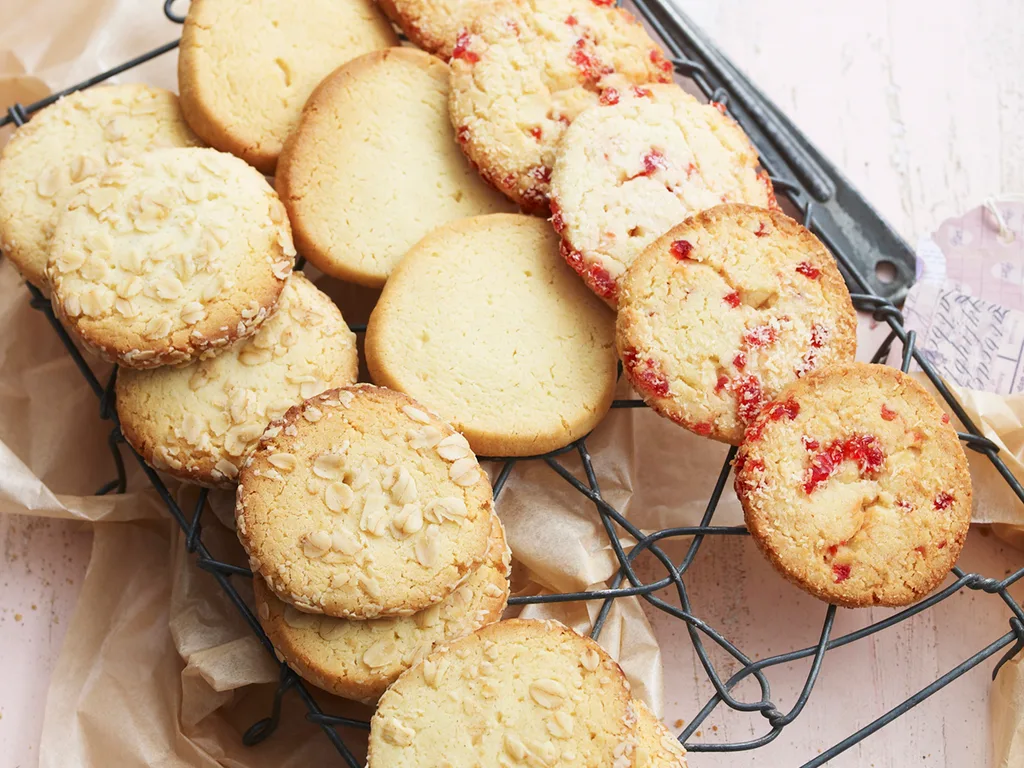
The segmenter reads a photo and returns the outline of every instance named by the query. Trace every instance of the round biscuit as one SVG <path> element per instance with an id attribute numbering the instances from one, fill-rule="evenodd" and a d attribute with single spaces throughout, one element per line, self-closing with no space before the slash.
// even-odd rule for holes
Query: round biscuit
<path id="1" fill-rule="evenodd" d="M 834 259 L 812 233 L 780 212 L 734 204 L 715 207 L 691 217 L 651 244 L 631 265 L 623 280 L 616 325 L 616 342 L 626 375 L 642 398 L 660 414 L 698 434 L 738 445 L 746 426 L 785 385 L 817 368 L 853 360 L 856 349 L 856 313 Z"/>
<path id="2" fill-rule="evenodd" d="M 288 277 L 276 309 L 251 338 L 238 341 L 214 357 L 185 366 L 146 370 L 120 369 L 116 384 L 116 400 L 120 426 L 129 444 L 151 465 L 179 478 L 207 486 L 233 487 L 242 463 L 271 421 L 282 417 L 289 408 L 327 389 L 355 383 L 358 369 L 355 336 L 332 301 L 298 271 Z"/>
<path id="3" fill-rule="evenodd" d="M 633 705 L 637 714 L 637 743 L 635 755 L 635 768 L 687 768 L 686 752 L 678 740 L 640 699 L 633 699 Z"/>
<path id="4" fill-rule="evenodd" d="M 58 221 L 46 270 L 53 306 L 64 325 L 95 353 L 128 367 L 147 368 L 183 363 L 214 354 L 235 340 L 253 335 L 275 306 L 295 257 L 286 211 L 264 177 L 236 157 L 211 149 L 162 149 L 127 159 L 91 181 L 73 196 Z"/>
<path id="5" fill-rule="evenodd" d="M 458 35 L 469 23 L 475 15 L 486 11 L 488 6 L 494 0 L 378 0 L 380 7 L 394 23 L 399 26 L 413 44 L 447 61 L 451 56 Z"/>
<path id="6" fill-rule="evenodd" d="M 234 0 L 192 0 L 184 25 L 178 60 L 178 82 L 183 112 L 194 131 L 213 147 L 239 156 L 264 173 L 272 176 L 284 142 L 297 123 L 304 104 L 319 82 L 337 67 L 366 52 L 399 44 L 393 29 L 372 0 L 303 0 L 300 12 L 291 0 L 262 0 L 258 5 Z"/>
<path id="7" fill-rule="evenodd" d="M 35 114 L 30 121 L 16 131 L 0 153 L 0 248 L 27 281 L 40 288 L 45 288 L 45 270 L 50 244 L 59 214 L 74 191 L 84 182 L 129 155 L 158 148 L 195 146 L 201 144 L 182 117 L 177 97 L 169 91 L 140 84 L 123 84 L 95 87 L 66 96 Z"/>
<path id="8" fill-rule="evenodd" d="M 240 472 L 235 514 L 238 536 L 249 556 L 252 568 L 278 597 L 305 612 L 360 619 L 411 615 L 447 598 L 483 560 L 487 551 L 493 505 L 490 485 L 464 438 L 405 395 L 368 384 L 324 392 L 293 408 L 268 428 Z"/>
<path id="9" fill-rule="evenodd" d="M 736 460 L 736 489 L 754 542 L 779 571 L 798 586 L 825 601 L 844 606 L 905 606 L 925 596 L 943 580 L 957 560 L 970 525 L 972 491 L 967 461 L 957 435 L 939 405 L 914 378 L 886 366 L 855 363 L 833 366 L 810 374 L 782 391 L 749 427 Z"/>
<path id="10" fill-rule="evenodd" d="M 542 765 L 551 768 L 630 768 L 634 763 L 636 717 L 624 673 L 597 643 L 556 622 L 515 619 L 490 625 L 435 651 L 398 678 L 381 699 L 371 722 L 367 768 L 410 768 L 446 764 L 454 768 L 511 765 Z"/>
<path id="11" fill-rule="evenodd" d="M 576 278 L 557 255 L 557 238 L 544 220 L 519 214 L 498 214 L 459 221 L 437 229 L 412 248 L 387 283 L 368 323 L 365 354 L 373 381 L 405 392 L 432 407 L 464 434 L 477 454 L 488 456 L 521 456 L 541 454 L 562 447 L 592 430 L 610 408 L 616 381 L 613 319 L 607 309 Z"/>
<path id="12" fill-rule="evenodd" d="M 432 55 L 409 48 L 392 48 L 364 55 L 335 70 L 313 93 L 282 153 L 275 182 L 290 217 L 298 250 L 315 266 L 333 276 L 372 287 L 380 287 L 407 250 L 438 225 L 470 216 L 512 210 L 512 204 L 479 177 L 459 149 L 447 113 L 449 66 Z"/>

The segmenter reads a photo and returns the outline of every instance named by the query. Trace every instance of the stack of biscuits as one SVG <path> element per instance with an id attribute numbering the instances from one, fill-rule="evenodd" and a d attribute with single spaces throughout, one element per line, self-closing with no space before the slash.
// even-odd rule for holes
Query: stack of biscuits
<path id="1" fill-rule="evenodd" d="M 920 386 L 897 370 L 856 363 L 856 316 L 837 263 L 815 235 L 782 212 L 752 144 L 721 103 L 704 104 L 673 82 L 673 65 L 637 21 L 608 0 L 378 0 L 263 1 L 258 12 L 243 0 L 192 0 L 179 53 L 179 95 L 142 85 L 101 86 L 63 98 L 18 130 L 0 156 L 0 247 L 30 283 L 49 294 L 56 314 L 81 346 L 118 365 L 117 411 L 124 436 L 145 461 L 175 478 L 211 487 L 237 488 L 236 530 L 254 571 L 256 614 L 281 656 L 304 678 L 338 695 L 379 705 L 371 725 L 369 766 L 683 766 L 682 746 L 630 691 L 621 669 L 597 644 L 556 623 L 501 618 L 508 603 L 510 552 L 478 457 L 541 457 L 589 434 L 611 408 L 619 368 L 651 409 L 696 435 L 737 446 L 735 487 L 755 542 L 781 573 L 823 600 L 843 605 L 906 605 L 934 589 L 957 559 L 970 521 L 971 491 L 966 459 L 947 416 Z M 373 383 L 358 384 L 357 340 L 336 304 L 293 266 L 298 253 L 320 274 L 379 293 L 365 335 L 365 363 Z"/>

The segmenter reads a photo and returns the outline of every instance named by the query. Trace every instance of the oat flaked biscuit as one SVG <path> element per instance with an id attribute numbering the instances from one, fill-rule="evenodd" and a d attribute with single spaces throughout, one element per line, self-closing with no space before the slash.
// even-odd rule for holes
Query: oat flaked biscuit
<path id="1" fill-rule="evenodd" d="M 258 5 L 234 0 L 192 0 L 184 25 L 178 63 L 178 81 L 182 108 L 190 126 L 212 147 L 238 155 L 264 173 L 273 175 L 283 143 L 298 121 L 303 105 L 318 83 L 336 67 L 364 53 L 399 44 L 393 30 L 373 0 L 303 0 L 300 10 L 292 0 L 262 0 Z"/>
<path id="2" fill-rule="evenodd" d="M 381 7 L 391 20 L 401 28 L 411 42 L 428 52 L 447 60 L 451 57 L 459 33 L 478 15 L 487 11 L 493 0 L 378 0 Z"/>
<path id="3" fill-rule="evenodd" d="M 738 445 L 747 424 L 790 382 L 819 368 L 853 359 L 856 349 L 856 315 L 848 292 L 832 257 L 812 233 L 780 212 L 733 204 L 719 206 L 693 216 L 654 242 L 632 263 L 623 280 L 616 325 L 616 342 L 625 372 L 636 390 L 657 412 L 695 433 Z"/>
<path id="4" fill-rule="evenodd" d="M 125 84 L 94 87 L 65 97 L 39 112 L 25 125 L 17 130 L 0 153 L 0 248 L 29 282 L 38 287 L 45 287 L 45 270 L 49 247 L 59 214 L 76 188 L 89 179 L 130 155 L 159 148 L 195 146 L 201 144 L 182 117 L 177 97 L 169 91 L 140 84 Z"/>
<path id="5" fill-rule="evenodd" d="M 432 407 L 464 434 L 478 454 L 488 456 L 535 455 L 562 447 L 593 429 L 610 408 L 617 376 L 611 313 L 581 283 L 557 255 L 557 238 L 545 221 L 520 214 L 497 214 L 462 220 L 437 229 L 413 247 L 390 278 L 371 317 L 366 336 L 366 358 L 373 381 L 405 392 Z"/>
<path id="6" fill-rule="evenodd" d="M 289 410 L 283 418 L 272 423 L 240 471 L 236 508 L 237 532 L 254 569 L 279 598 L 306 612 L 346 618 L 411 615 L 447 598 L 482 561 L 487 551 L 493 505 L 490 484 L 465 440 L 441 420 L 401 393 L 366 384 L 324 392 Z"/>
<path id="7" fill-rule="evenodd" d="M 554 165 L 551 183 L 552 223 L 562 237 L 562 255 L 597 294 L 613 306 L 617 304 L 618 285 L 627 267 L 647 245 L 690 215 L 724 203 L 744 203 L 765 208 L 776 207 L 770 180 L 758 170 L 758 153 L 740 127 L 715 106 L 701 103 L 676 85 L 655 85 L 634 89 L 585 110 L 564 133 Z"/>
<path id="8" fill-rule="evenodd" d="M 530 213 L 547 214 L 550 178 L 557 144 L 567 127 L 585 108 L 628 92 L 635 85 L 671 81 L 672 65 L 632 15 L 605 2 L 596 3 L 589 0 L 501 0 L 476 16 L 465 33 L 459 35 L 452 53 L 451 119 L 464 150 L 486 179 Z"/>
<path id="9" fill-rule="evenodd" d="M 736 460 L 736 487 L 753 540 L 778 570 L 800 587 L 825 601 L 849 607 L 876 605 L 903 606 L 922 598 L 939 584 L 957 560 L 969 528 L 972 492 L 966 457 L 953 427 L 935 400 L 912 377 L 885 366 L 853 363 L 831 367 L 811 374 L 782 391 L 750 426 Z"/>
<path id="10" fill-rule="evenodd" d="M 92 351 L 128 367 L 147 368 L 183 363 L 218 352 L 234 340 L 253 335 L 271 312 L 292 269 L 295 253 L 285 210 L 263 176 L 236 157 L 210 149 L 162 149 L 125 160 L 91 181 L 70 199 L 54 233 L 46 272 L 57 317 Z"/>
<path id="11" fill-rule="evenodd" d="M 259 578 L 254 580 L 257 615 L 277 651 L 304 678 L 336 695 L 372 704 L 400 674 L 431 652 L 437 645 L 456 639 L 500 619 L 508 599 L 510 556 L 502 526 L 496 515 L 492 517 L 488 549 L 485 559 L 454 592 L 444 600 L 411 616 L 358 621 L 304 613 L 277 599 Z"/>
<path id="12" fill-rule="evenodd" d="M 437 765 L 465 768 L 476 766 L 546 766 L 550 768 L 629 768 L 635 764 L 636 717 L 624 673 L 597 643 L 556 622 L 516 619 L 491 625 L 435 651 L 405 673 L 385 692 L 371 721 L 368 757 L 368 768 L 416 768 Z"/>
<path id="13" fill-rule="evenodd" d="M 432 55 L 409 48 L 392 48 L 363 55 L 333 72 L 312 94 L 280 158 L 275 183 L 290 217 L 298 249 L 310 262 L 328 274 L 371 287 L 380 287 L 409 248 L 436 227 L 447 222 L 476 215 L 512 210 L 513 205 L 481 179 L 460 151 L 447 112 L 449 66 Z"/>
<path id="14" fill-rule="evenodd" d="M 637 744 L 635 754 L 635 768 L 686 768 L 687 762 L 685 758 L 686 752 L 678 740 L 641 700 L 633 699 L 633 705 L 637 714 Z"/>
<path id="15" fill-rule="evenodd" d="M 241 464 L 271 421 L 282 417 L 289 408 L 327 389 L 355 383 L 358 366 L 355 337 L 334 303 L 300 273 L 294 273 L 287 279 L 276 310 L 251 338 L 236 342 L 214 357 L 182 367 L 165 367 L 154 370 L 121 369 L 116 383 L 116 402 L 121 429 L 129 443 L 148 463 L 175 476 L 207 486 L 234 487 Z"/>

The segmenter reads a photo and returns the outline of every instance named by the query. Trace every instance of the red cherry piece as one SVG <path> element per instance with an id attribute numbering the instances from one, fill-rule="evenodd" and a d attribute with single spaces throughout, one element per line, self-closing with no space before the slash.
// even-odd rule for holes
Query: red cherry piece
<path id="1" fill-rule="evenodd" d="M 748 329 L 743 338 L 747 345 L 751 347 L 761 347 L 770 345 L 776 342 L 778 338 L 777 330 L 767 325 L 763 325 Z"/>
<path id="2" fill-rule="evenodd" d="M 894 421 L 897 417 L 897 412 L 891 409 L 884 403 L 881 406 L 881 416 L 883 420 L 888 421 Z"/>
<path id="3" fill-rule="evenodd" d="M 766 237 L 769 233 L 764 222 L 760 222 L 759 227 L 755 232 L 755 235 L 760 238 L 761 237 Z"/>
<path id="4" fill-rule="evenodd" d="M 813 324 L 811 330 L 811 334 L 810 343 L 812 348 L 817 349 L 824 347 L 828 340 L 830 335 L 829 329 L 821 324 Z M 811 366 L 813 369 L 813 361 Z"/>
<path id="5" fill-rule="evenodd" d="M 742 423 L 749 423 L 759 414 L 764 404 L 764 395 L 760 379 L 755 376 L 746 376 L 735 383 L 733 390 L 737 397 L 737 414 Z"/>
<path id="6" fill-rule="evenodd" d="M 943 491 L 938 494 L 935 499 L 933 505 L 935 510 L 942 511 L 947 509 L 954 503 L 954 496 L 947 492 Z"/>
<path id="7" fill-rule="evenodd" d="M 574 26 L 579 22 L 574 15 L 570 15 L 566 18 L 565 23 L 570 26 Z"/>
<path id="8" fill-rule="evenodd" d="M 633 95 L 638 98 L 649 97 L 652 95 L 652 91 L 650 89 L 640 86 L 633 86 L 632 91 Z"/>
<path id="9" fill-rule="evenodd" d="M 726 389 L 730 381 L 728 377 L 724 375 L 719 375 L 714 390 L 715 393 L 718 394 L 724 389 Z"/>
<path id="10" fill-rule="evenodd" d="M 848 564 L 834 564 L 832 567 L 835 583 L 840 583 L 849 578 L 851 571 L 851 566 Z"/>
<path id="11" fill-rule="evenodd" d="M 686 240 L 675 240 L 670 246 L 670 252 L 676 259 L 681 261 L 686 260 L 692 260 L 690 255 L 693 249 L 692 244 Z"/>
<path id="12" fill-rule="evenodd" d="M 909 513 L 914 509 L 913 505 L 905 500 L 901 499 L 896 499 L 896 506 L 905 512 Z"/>
<path id="13" fill-rule="evenodd" d="M 733 364 L 737 369 L 742 370 L 744 369 L 747 363 L 747 359 L 745 354 L 741 352 L 736 355 L 733 360 Z"/>
<path id="14" fill-rule="evenodd" d="M 599 104 L 606 106 L 610 106 L 619 103 L 620 99 L 620 95 L 618 90 L 614 88 L 607 88 L 602 91 L 599 97 Z"/>
<path id="15" fill-rule="evenodd" d="M 950 424 L 950 418 L 949 414 L 945 413 L 942 416 L 942 422 L 946 424 Z"/>
<path id="16" fill-rule="evenodd" d="M 720 102 L 715 101 L 711 101 L 708 105 L 718 110 L 721 114 L 726 115 L 727 113 L 727 108 L 725 104 Z"/>
<path id="17" fill-rule="evenodd" d="M 927 551 L 925 546 L 917 546 L 919 547 L 915 547 L 914 551 L 918 553 L 922 556 L 926 555 Z"/>
<path id="18" fill-rule="evenodd" d="M 723 297 L 723 301 L 731 307 L 736 308 L 740 306 L 741 302 L 740 296 L 737 292 L 733 291 Z"/>
<path id="19" fill-rule="evenodd" d="M 693 431 L 697 434 L 701 436 L 708 436 L 712 433 L 713 425 L 707 422 L 697 423 L 693 428 Z"/>
<path id="20" fill-rule="evenodd" d="M 821 271 L 816 267 L 808 262 L 804 261 L 799 264 L 796 268 L 797 272 L 812 280 L 818 279 L 820 277 Z"/>
<path id="21" fill-rule="evenodd" d="M 468 31 L 464 30 L 458 36 L 452 54 L 452 59 L 462 59 L 471 64 L 475 63 L 479 61 L 479 55 L 469 50 L 470 38 Z"/>
<path id="22" fill-rule="evenodd" d="M 947 541 L 943 540 L 943 541 L 937 544 L 937 549 L 942 549 L 946 547 L 947 543 Z"/>
<path id="23" fill-rule="evenodd" d="M 803 447 L 808 451 L 816 451 L 820 446 L 820 442 L 804 434 L 801 439 Z"/>
<path id="24" fill-rule="evenodd" d="M 669 393 L 669 385 L 667 379 L 657 363 L 651 359 L 640 359 L 637 350 L 630 348 L 625 351 L 623 357 L 624 366 L 632 381 L 638 388 L 658 397 L 666 397 Z"/>
<path id="25" fill-rule="evenodd" d="M 885 460 L 885 455 L 876 438 L 869 435 L 854 435 L 845 439 L 833 441 L 821 451 L 812 457 L 806 473 L 803 488 L 806 494 L 811 494 L 838 472 L 844 462 L 851 461 L 856 463 L 862 477 L 877 474 Z"/>

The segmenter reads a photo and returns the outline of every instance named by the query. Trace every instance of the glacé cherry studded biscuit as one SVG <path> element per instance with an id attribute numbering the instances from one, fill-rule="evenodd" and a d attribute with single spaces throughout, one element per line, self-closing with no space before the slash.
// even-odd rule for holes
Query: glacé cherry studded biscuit
<path id="1" fill-rule="evenodd" d="M 491 625 L 435 651 L 405 673 L 385 692 L 371 721 L 367 768 L 418 768 L 443 765 L 459 768 L 479 766 L 546 766 L 550 768 L 630 768 L 634 763 L 636 717 L 625 677 L 619 667 L 597 643 L 556 622 L 515 619 Z"/>
<path id="2" fill-rule="evenodd" d="M 40 111 L 25 125 L 17 130 L 0 153 L 0 248 L 30 283 L 43 288 L 49 246 L 59 214 L 75 187 L 129 155 L 158 148 L 194 146 L 200 143 L 182 117 L 177 97 L 169 91 L 140 84 L 95 87 L 69 95 Z"/>
<path id="3" fill-rule="evenodd" d="M 501 524 L 496 515 L 491 520 L 491 534 L 486 558 L 455 591 L 444 600 L 410 616 L 359 621 L 303 613 L 275 597 L 258 577 L 254 582 L 257 616 L 279 654 L 304 678 L 336 695 L 372 704 L 400 674 L 429 653 L 438 645 L 458 638 L 500 619 L 507 603 L 510 556 Z"/>
<path id="4" fill-rule="evenodd" d="M 373 0 L 302 0 L 301 9 L 289 0 L 263 0 L 257 5 L 236 0 L 192 0 L 183 29 L 178 65 L 178 80 L 182 109 L 191 127 L 212 147 L 238 155 L 264 173 L 272 176 L 284 141 L 297 124 L 304 103 L 321 80 L 340 65 L 367 52 L 399 44 L 393 30 Z"/>
<path id="5" fill-rule="evenodd" d="M 446 60 L 451 57 L 458 35 L 469 23 L 475 15 L 486 12 L 491 0 L 378 0 L 381 7 L 391 20 L 399 26 L 413 44 Z"/>
<path id="6" fill-rule="evenodd" d="M 288 411 L 283 419 L 273 422 L 240 472 L 236 508 L 237 532 L 254 569 L 278 597 L 307 612 L 346 618 L 411 615 L 447 598 L 484 559 L 488 544 L 493 504 L 490 485 L 464 438 L 405 395 L 382 388 L 363 385 L 323 392 Z"/>
<path id="7" fill-rule="evenodd" d="M 372 287 L 381 287 L 396 264 L 413 245 L 440 224 L 475 215 L 512 210 L 513 205 L 478 176 L 459 149 L 447 112 L 449 67 L 428 53 L 407 48 L 393 48 L 361 56 L 332 73 L 311 96 L 279 162 L 275 184 L 289 213 L 298 249 L 310 262 L 328 274 Z"/>
<path id="8" fill-rule="evenodd" d="M 272 420 L 282 417 L 289 408 L 327 389 L 355 383 L 358 366 L 355 338 L 335 304 L 300 273 L 293 273 L 287 280 L 276 310 L 250 339 L 240 340 L 214 357 L 182 367 L 165 367 L 153 370 L 120 369 L 116 385 L 116 400 L 120 426 L 128 442 L 150 465 L 186 480 L 212 486 L 233 487 L 242 462 Z"/>
<path id="9" fill-rule="evenodd" d="M 54 234 L 47 270 L 54 308 L 64 324 L 95 352 L 128 367 L 148 368 L 188 362 L 255 333 L 275 306 L 286 279 L 291 273 L 295 254 L 285 209 L 262 175 L 236 157 L 210 149 L 163 149 L 125 160 L 90 182 L 70 200 Z"/>
<path id="10" fill-rule="evenodd" d="M 637 743 L 635 755 L 635 768 L 687 768 L 687 763 L 685 758 L 686 752 L 678 740 L 641 700 L 633 699 L 633 705 L 637 714 Z"/>
<path id="11" fill-rule="evenodd" d="M 390 278 L 370 318 L 366 338 L 366 359 L 373 381 L 407 393 L 435 409 L 465 435 L 474 450 L 482 456 L 520 456 L 540 454 L 564 446 L 593 429 L 611 406 L 616 380 L 613 319 L 607 309 L 580 282 L 557 255 L 557 237 L 544 220 L 519 214 L 498 214 L 462 220 L 437 229 L 412 248 Z"/>
<path id="12" fill-rule="evenodd" d="M 671 81 L 672 65 L 635 19 L 609 2 L 586 0 L 502 0 L 475 17 L 467 30 L 459 34 L 452 54 L 451 119 L 464 150 L 487 180 L 522 206 L 525 212 L 547 214 L 551 173 L 556 147 L 565 129 L 582 110 L 602 100 L 610 102 L 636 85 Z"/>
<path id="13" fill-rule="evenodd" d="M 624 369 L 635 389 L 657 412 L 697 434 L 738 445 L 745 427 L 784 386 L 813 370 L 834 363 L 853 360 L 856 346 L 856 317 L 847 289 L 831 255 L 809 231 L 782 213 L 733 204 L 720 206 L 697 214 L 655 241 L 634 261 L 623 280 L 615 335 Z"/>
<path id="14" fill-rule="evenodd" d="M 764 208 L 776 206 L 770 180 L 758 170 L 758 153 L 740 127 L 715 106 L 702 104 L 676 85 L 656 85 L 632 90 L 613 102 L 609 99 L 584 111 L 566 131 L 553 168 L 551 187 L 552 223 L 562 237 L 562 252 L 568 263 L 581 275 L 590 288 L 614 307 L 617 302 L 618 285 L 627 267 L 647 245 L 692 214 L 728 202 L 745 203 Z"/>
<path id="15" fill-rule="evenodd" d="M 783 390 L 750 426 L 736 460 L 736 487 L 753 540 L 778 570 L 800 587 L 828 602 L 851 607 L 876 605 L 903 606 L 920 599 L 939 584 L 957 560 L 970 526 L 972 488 L 966 458 L 953 427 L 934 399 L 912 377 L 888 367 L 855 363 L 834 366 L 811 374 Z"/>

